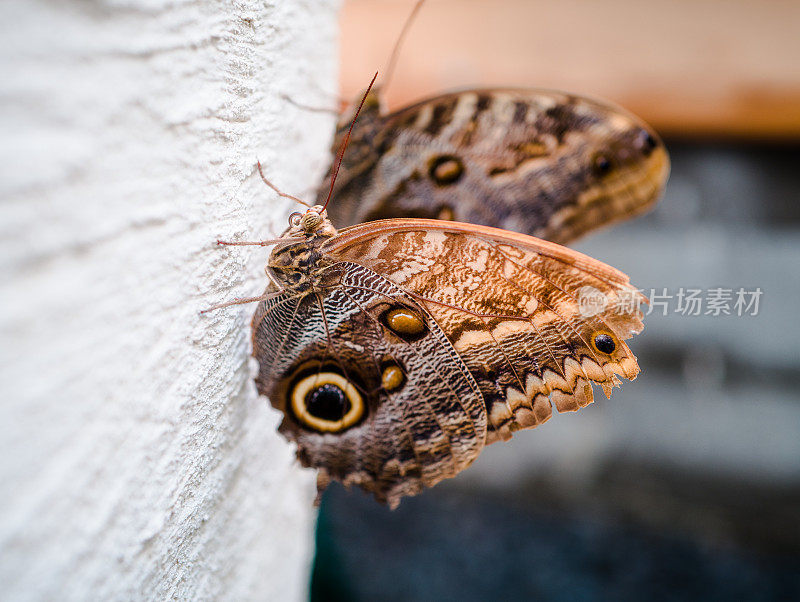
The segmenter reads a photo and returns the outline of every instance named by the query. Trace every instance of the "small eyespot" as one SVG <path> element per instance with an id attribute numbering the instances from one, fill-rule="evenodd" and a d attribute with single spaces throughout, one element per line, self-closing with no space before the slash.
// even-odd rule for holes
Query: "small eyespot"
<path id="1" fill-rule="evenodd" d="M 382 373 L 382 379 L 381 383 L 384 390 L 390 392 L 395 390 L 402 386 L 405 381 L 405 375 L 400 367 L 395 364 L 390 364 L 385 366 Z"/>
<path id="2" fill-rule="evenodd" d="M 601 154 L 596 154 L 593 159 L 593 170 L 595 174 L 600 177 L 607 175 L 611 171 L 612 167 L 612 163 L 605 155 Z"/>
<path id="3" fill-rule="evenodd" d="M 288 222 L 290 227 L 296 227 L 300 225 L 301 220 L 303 216 L 300 212 L 292 212 L 288 218 Z"/>
<path id="4" fill-rule="evenodd" d="M 415 339 L 426 332 L 426 327 L 422 318 L 412 311 L 404 307 L 397 307 L 390 310 L 383 314 L 383 321 L 391 330 L 400 336 L 405 339 Z"/>
<path id="5" fill-rule="evenodd" d="M 614 339 L 609 333 L 600 333 L 595 336 L 593 340 L 595 348 L 600 352 L 606 354 L 610 354 L 614 352 L 616 348 L 616 344 Z"/>
<path id="6" fill-rule="evenodd" d="M 302 379 L 294 385 L 290 393 L 291 410 L 295 417 L 305 426 L 317 431 L 333 433 L 340 432 L 354 425 L 363 417 L 365 410 L 363 398 L 350 381 L 340 374 L 333 372 L 322 372 L 312 374 Z"/>
<path id="7" fill-rule="evenodd" d="M 637 145 L 641 151 L 645 156 L 649 156 L 658 145 L 658 143 L 651 133 L 644 129 L 642 129 L 638 135 L 637 140 Z"/>
<path id="8" fill-rule="evenodd" d="M 464 171 L 464 166 L 461 160 L 457 157 L 450 155 L 441 155 L 431 159 L 429 163 L 429 175 L 437 185 L 444 186 L 452 184 L 459 180 L 462 176 Z"/>

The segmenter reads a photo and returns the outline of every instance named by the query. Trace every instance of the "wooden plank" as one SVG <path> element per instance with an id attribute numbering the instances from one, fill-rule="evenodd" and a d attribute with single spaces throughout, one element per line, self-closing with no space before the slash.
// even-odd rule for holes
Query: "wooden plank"
<path id="1" fill-rule="evenodd" d="M 468 86 L 532 86 L 562 89 L 611 99 L 640 115 L 664 134 L 687 136 L 735 136 L 791 140 L 800 138 L 800 33 L 800 2 L 781 0 L 760 3 L 743 0 L 676 0 L 661 3 L 630 0 L 563 0 L 555 3 L 521 0 L 427 0 L 408 36 L 388 95 L 389 105 L 394 107 L 443 90 Z M 376 69 L 383 69 L 397 35 L 413 4 L 413 0 L 346 0 L 342 15 L 342 92 L 348 100 L 364 87 Z"/>

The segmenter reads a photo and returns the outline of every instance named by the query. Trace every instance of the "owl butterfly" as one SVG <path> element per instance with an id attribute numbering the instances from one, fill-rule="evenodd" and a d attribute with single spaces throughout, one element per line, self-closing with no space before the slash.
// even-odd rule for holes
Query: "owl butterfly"
<path id="1" fill-rule="evenodd" d="M 515 431 L 535 427 L 551 418 L 551 403 L 560 411 L 574 411 L 592 402 L 594 382 L 609 395 L 620 375 L 631 380 L 639 371 L 636 359 L 624 341 L 643 328 L 638 305 L 641 298 L 624 274 L 591 258 L 549 241 L 481 225 L 426 219 L 388 219 L 359 224 L 337 231 L 322 204 L 290 217 L 290 226 L 272 250 L 266 270 L 273 282 L 259 301 L 252 323 L 253 354 L 260 363 L 255 385 L 284 416 L 278 431 L 295 443 L 301 465 L 318 469 L 319 492 L 332 480 L 361 487 L 391 507 L 469 466 L 487 444 L 510 438 Z M 589 311 L 580 304 L 587 290 L 602 297 L 603 303 Z"/>
<path id="2" fill-rule="evenodd" d="M 587 98 L 554 91 L 495 89 L 466 91 L 438 96 L 388 114 L 382 114 L 377 95 L 368 98 L 337 178 L 330 213 L 334 223 L 351 224 L 391 217 L 428 217 L 489 225 L 526 233 L 565 244 L 594 229 L 649 211 L 662 193 L 669 170 L 669 159 L 662 142 L 644 123 L 621 109 Z M 339 147 L 349 119 L 344 115 L 339 123 L 335 146 Z M 322 204 L 329 191 L 330 172 L 319 192 L 318 203 Z"/>
<path id="3" fill-rule="evenodd" d="M 318 485 L 322 490 L 330 479 L 363 488 L 394 508 L 403 496 L 412 495 L 460 472 L 475 460 L 485 445 L 510 438 L 514 431 L 537 426 L 551 417 L 551 401 L 559 411 L 574 411 L 592 402 L 592 383 L 600 384 L 608 396 L 619 375 L 632 380 L 640 369 L 625 340 L 642 329 L 636 291 L 623 273 L 575 251 L 533 237 L 479 225 L 424 219 L 379 220 L 336 230 L 320 205 L 296 219 L 271 254 L 267 270 L 276 285 L 269 287 L 252 320 L 253 352 L 259 363 L 257 387 L 284 416 L 279 431 L 298 445 L 297 454 L 302 465 L 319 469 Z M 605 303 L 600 311 L 584 312 L 580 302 L 586 289 L 602 295 Z"/>
<path id="4" fill-rule="evenodd" d="M 670 167 L 665 147 L 653 130 L 630 113 L 606 103 L 566 93 L 539 89 L 478 89 L 440 95 L 387 114 L 383 110 L 379 88 L 368 95 L 340 169 L 333 193 L 336 202 L 329 208 L 332 221 L 341 226 L 385 218 L 408 217 L 436 218 L 488 225 L 521 232 L 565 244 L 593 229 L 635 216 L 651 208 L 663 190 Z M 353 109 L 341 115 L 333 148 L 339 149 L 352 119 Z M 423 2 L 418 2 L 402 30 L 388 65 L 391 72 L 403 37 Z M 329 193 L 333 165 L 318 193 L 317 203 L 323 204 Z"/>

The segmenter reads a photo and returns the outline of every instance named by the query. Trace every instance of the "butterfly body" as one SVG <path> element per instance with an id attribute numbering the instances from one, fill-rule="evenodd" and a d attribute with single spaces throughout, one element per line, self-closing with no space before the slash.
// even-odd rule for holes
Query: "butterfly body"
<path id="1" fill-rule="evenodd" d="M 560 92 L 536 89 L 466 90 L 438 96 L 383 115 L 377 93 L 371 93 L 356 125 L 335 186 L 331 217 L 336 224 L 346 225 L 384 218 L 407 217 L 435 218 L 493 226 L 526 233 L 564 244 L 591 230 L 647 211 L 662 193 L 670 163 L 660 138 L 645 124 L 622 109 L 603 102 Z M 333 148 L 338 148 L 349 123 L 349 115 L 343 115 Z M 319 203 L 328 193 L 330 178 L 320 189 Z"/>
<path id="2" fill-rule="evenodd" d="M 638 372 L 637 361 L 623 341 L 641 329 L 640 313 L 617 311 L 625 294 L 639 298 L 624 274 L 572 250 L 531 237 L 477 225 L 418 219 L 383 220 L 336 230 L 318 205 L 287 231 L 270 256 L 271 295 L 259 305 L 253 319 L 253 349 L 260 366 L 256 386 L 284 416 L 279 430 L 298 445 L 300 463 L 319 469 L 321 488 L 331 479 L 360 486 L 391 506 L 467 468 L 489 442 L 509 438 L 514 431 L 535 426 L 550 418 L 552 401 L 560 411 L 578 409 L 592 401 L 592 383 L 598 383 L 608 392 L 618 382 L 616 374 L 633 379 Z M 603 293 L 610 306 L 593 316 L 582 315 L 578 296 L 587 285 Z"/>

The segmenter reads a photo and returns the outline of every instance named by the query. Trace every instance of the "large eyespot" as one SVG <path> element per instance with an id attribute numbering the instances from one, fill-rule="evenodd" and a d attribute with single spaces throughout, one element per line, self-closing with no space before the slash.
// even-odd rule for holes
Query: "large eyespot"
<path id="1" fill-rule="evenodd" d="M 459 180 L 463 174 L 464 170 L 464 166 L 461 160 L 457 157 L 450 155 L 441 155 L 431 159 L 429 163 L 429 174 L 436 184 L 443 186 L 452 184 Z"/>
<path id="2" fill-rule="evenodd" d="M 608 355 L 614 352 L 617 348 L 617 344 L 614 337 L 608 333 L 602 332 L 594 335 L 592 342 L 595 349 L 601 353 Z"/>
<path id="3" fill-rule="evenodd" d="M 596 176 L 602 177 L 610 173 L 612 166 L 611 160 L 605 155 L 601 153 L 597 153 L 593 158 L 592 163 L 592 167 L 594 172 Z"/>
<path id="4" fill-rule="evenodd" d="M 356 424 L 363 416 L 365 409 L 363 398 L 354 386 L 343 375 L 333 372 L 322 372 L 306 376 L 295 384 L 290 394 L 291 408 L 293 413 L 302 424 L 317 431 L 334 433 L 342 431 Z"/>

